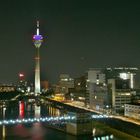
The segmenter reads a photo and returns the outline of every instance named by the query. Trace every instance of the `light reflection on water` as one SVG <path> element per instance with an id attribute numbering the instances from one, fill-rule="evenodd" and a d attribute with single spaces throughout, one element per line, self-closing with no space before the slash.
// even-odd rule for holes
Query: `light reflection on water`
<path id="1" fill-rule="evenodd" d="M 42 123 L 36 122 L 32 124 L 18 124 L 6 126 L 5 125 L 1 126 L 0 127 L 0 140 L 43 140 L 105 140 L 103 139 L 112 140 L 123 140 L 120 138 L 113 137 L 112 133 L 111 135 L 110 133 L 109 136 L 99 137 L 95 137 L 96 133 L 96 128 L 93 128 L 93 136 L 75 136 L 64 133 L 55 129 L 49 128 L 47 124 L 48 123 Z M 66 112 L 60 110 L 56 108 L 48 106 L 40 106 L 42 107 L 35 105 L 31 106 L 31 104 L 28 105 L 27 103 L 19 102 L 21 103 L 16 105 L 15 108 L 9 106 L 8 108 L 0 110 L 0 118 L 19 118 L 21 119 L 31 117 L 38 117 L 36 118 L 47 116 L 58 116 L 65 115 Z"/>
<path id="2" fill-rule="evenodd" d="M 44 127 L 43 127 L 41 123 L 34 123 L 30 126 L 26 126 L 22 124 L 19 124 L 14 127 L 13 132 L 16 136 L 21 138 L 35 140 L 44 140 L 45 136 L 45 131 L 46 131 Z"/>
<path id="3" fill-rule="evenodd" d="M 3 139 L 1 140 L 5 140 L 6 134 L 5 125 L 3 125 L 2 128 L 2 137 Z"/>

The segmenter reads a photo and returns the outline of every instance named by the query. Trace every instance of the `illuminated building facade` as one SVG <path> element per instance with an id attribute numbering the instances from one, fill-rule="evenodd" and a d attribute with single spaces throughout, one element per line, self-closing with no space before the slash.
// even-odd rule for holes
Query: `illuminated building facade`
<path id="1" fill-rule="evenodd" d="M 42 43 L 43 39 L 42 35 L 39 34 L 39 21 L 37 21 L 37 28 L 36 33 L 33 37 L 33 42 L 36 48 L 35 64 L 35 92 L 34 90 L 35 94 L 35 95 L 40 94 L 40 54 L 39 50 Z"/>
<path id="2" fill-rule="evenodd" d="M 89 69 L 88 72 L 88 81 L 91 83 L 96 83 L 98 85 L 99 83 L 102 84 L 100 83 L 104 84 L 105 82 L 105 75 L 102 71 L 102 69 L 96 68 L 91 68 L 93 69 Z"/>
<path id="3" fill-rule="evenodd" d="M 28 84 L 26 80 L 25 79 L 25 75 L 23 73 L 19 73 L 18 76 L 19 77 L 19 81 L 17 87 L 17 91 L 25 93 L 26 91 L 27 93 Z"/>
<path id="4" fill-rule="evenodd" d="M 85 103 L 86 106 L 87 101 L 87 97 L 88 99 L 86 92 L 86 80 L 87 78 L 84 74 L 83 76 L 76 78 L 74 78 L 74 89 L 75 90 L 71 91 L 70 95 L 71 93 L 71 99 L 72 99 Z"/>
<path id="5" fill-rule="evenodd" d="M 140 120 L 140 104 L 125 104 L 125 109 L 124 114 L 125 116 L 139 120 Z"/>
<path id="6" fill-rule="evenodd" d="M 131 103 L 133 93 L 135 92 L 136 86 L 136 79 L 135 79 L 138 68 L 130 67 L 116 67 L 114 68 L 106 68 L 104 72 L 105 72 L 106 76 L 106 79 L 108 87 L 108 92 L 111 97 L 111 101 L 112 111 L 115 113 L 124 113 L 124 105 L 127 104 Z"/>
<path id="7" fill-rule="evenodd" d="M 113 113 L 123 113 L 124 111 L 124 105 L 130 103 L 131 103 L 132 92 L 130 88 L 129 87 L 129 82 L 123 82 L 123 79 L 121 83 L 120 78 L 118 82 L 118 79 L 108 79 L 108 91 L 111 97 L 111 104 Z M 118 85 L 119 82 L 119 87 Z"/>
<path id="8" fill-rule="evenodd" d="M 63 94 L 67 94 L 68 93 L 70 88 L 74 88 L 74 79 L 70 78 L 71 77 L 67 74 L 60 74 L 59 87 L 59 92 Z"/>
<path id="9" fill-rule="evenodd" d="M 7 92 L 12 92 L 16 91 L 16 87 L 11 85 L 0 85 L 0 93 Z"/>
<path id="10" fill-rule="evenodd" d="M 138 68 L 132 67 L 117 67 L 113 68 L 107 68 L 104 70 L 105 76 L 106 74 L 106 79 L 117 79 L 119 78 L 125 81 L 125 80 L 129 80 L 129 88 L 131 89 L 135 89 L 136 87 L 136 80 L 135 76 L 136 78 L 136 73 L 138 72 Z"/>
<path id="11" fill-rule="evenodd" d="M 117 67 L 113 68 L 104 68 L 106 69 L 100 68 L 93 68 L 88 70 L 87 75 L 87 91 L 89 94 L 89 107 L 95 109 L 95 110 L 106 111 L 112 108 L 112 111 L 115 113 L 123 113 L 124 111 L 124 105 L 127 103 L 131 103 L 132 94 L 135 92 L 136 84 L 136 79 L 135 79 L 138 68 L 130 67 Z"/>
<path id="12" fill-rule="evenodd" d="M 89 94 L 89 106 L 90 108 L 95 110 L 102 111 L 107 107 L 109 106 L 109 101 L 107 88 L 106 83 L 106 79 L 105 75 L 102 70 L 103 69 L 91 68 L 93 69 L 89 69 L 87 75 L 87 91 Z"/>

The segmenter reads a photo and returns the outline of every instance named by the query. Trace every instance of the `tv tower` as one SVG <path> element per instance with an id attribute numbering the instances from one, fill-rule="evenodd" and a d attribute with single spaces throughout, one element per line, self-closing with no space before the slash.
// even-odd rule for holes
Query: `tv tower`
<path id="1" fill-rule="evenodd" d="M 39 50 L 41 49 L 39 49 L 43 41 L 43 36 L 39 34 L 39 21 L 37 21 L 37 24 L 36 33 L 37 34 L 33 35 L 33 42 L 36 48 L 35 64 L 35 92 L 34 90 L 35 94 L 35 95 L 40 94 L 40 51 Z"/>

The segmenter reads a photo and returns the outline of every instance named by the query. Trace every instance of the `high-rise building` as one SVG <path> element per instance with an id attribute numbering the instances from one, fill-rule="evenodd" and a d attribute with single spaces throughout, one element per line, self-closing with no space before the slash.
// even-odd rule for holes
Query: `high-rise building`
<path id="1" fill-rule="evenodd" d="M 112 111 L 115 113 L 123 113 L 124 109 L 124 105 L 127 103 L 131 103 L 131 97 L 134 92 L 135 92 L 136 86 L 136 75 L 138 71 L 138 68 L 130 67 L 116 67 L 114 68 L 109 68 L 101 69 L 93 68 L 88 70 L 87 83 L 87 92 L 89 92 L 89 104 L 90 108 L 92 108 L 96 110 L 105 111 L 106 111 L 110 108 L 112 108 Z"/>
<path id="2" fill-rule="evenodd" d="M 109 101 L 107 100 L 109 100 L 108 96 L 107 87 L 105 81 L 106 78 L 104 73 L 103 73 L 102 69 L 98 69 L 92 68 L 93 69 L 89 69 L 87 75 L 87 91 L 89 94 L 89 107 L 92 109 L 99 110 L 97 111 L 102 111 L 106 109 L 109 105 Z"/>
<path id="3" fill-rule="evenodd" d="M 117 79 L 108 79 L 108 92 L 111 97 L 111 104 L 113 113 L 123 113 L 124 111 L 124 105 L 130 103 L 131 103 L 132 90 L 129 87 L 129 80 Z"/>
<path id="4" fill-rule="evenodd" d="M 95 68 L 97 69 L 93 68 L 91 69 L 89 69 L 88 72 L 88 81 L 91 83 L 97 83 L 95 84 L 103 83 L 101 84 L 105 83 L 105 75 L 102 71 L 102 69 L 99 69 Z"/>
<path id="5" fill-rule="evenodd" d="M 25 93 L 27 91 L 28 85 L 27 80 L 26 82 L 24 73 L 19 73 L 18 76 L 19 79 L 17 87 L 17 91 Z"/>
<path id="6" fill-rule="evenodd" d="M 86 90 L 86 83 L 87 77 L 88 76 L 84 75 L 76 78 L 74 78 L 74 89 L 71 89 L 70 93 L 71 99 L 71 100 L 75 100 L 83 103 L 85 107 L 87 104 L 87 99 L 89 99 L 87 94 L 85 93 L 87 93 Z"/>
<path id="7" fill-rule="evenodd" d="M 60 93 L 67 94 L 70 88 L 74 88 L 74 79 L 72 78 L 67 74 L 60 74 L 59 86 L 60 88 Z"/>
<path id="8" fill-rule="evenodd" d="M 135 92 L 137 84 L 136 79 L 136 75 L 138 71 L 138 68 L 130 67 L 116 67 L 114 68 L 106 68 L 104 71 L 104 72 L 106 75 L 106 80 L 108 87 L 108 92 L 111 98 L 110 99 L 111 104 L 113 113 L 122 113 L 124 112 L 124 108 L 125 104 L 131 103 L 132 96 Z"/>
<path id="9" fill-rule="evenodd" d="M 117 79 L 119 78 L 123 80 L 129 80 L 129 88 L 131 89 L 135 89 L 137 85 L 136 80 L 136 73 L 138 72 L 138 68 L 132 67 L 117 67 L 113 68 L 106 68 L 104 71 L 104 72 L 106 76 L 106 80 L 109 79 Z"/>
<path id="10" fill-rule="evenodd" d="M 35 92 L 34 90 L 35 94 L 36 95 L 40 93 L 40 54 L 39 50 L 42 43 L 43 39 L 42 35 L 40 35 L 39 30 L 39 21 L 37 21 L 37 26 L 36 33 L 33 37 L 33 42 L 36 48 L 35 64 Z"/>

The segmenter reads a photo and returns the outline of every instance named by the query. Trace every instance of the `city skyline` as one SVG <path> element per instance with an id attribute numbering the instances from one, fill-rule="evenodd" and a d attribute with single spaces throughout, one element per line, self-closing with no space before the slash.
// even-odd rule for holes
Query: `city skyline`
<path id="1" fill-rule="evenodd" d="M 44 37 L 44 41 L 40 50 L 41 56 L 41 80 L 48 80 L 52 82 L 58 80 L 60 73 L 67 73 L 74 77 L 79 76 L 92 67 L 105 67 L 130 66 L 139 68 L 140 36 L 140 10 L 139 8 L 140 4 L 136 3 L 114 2 L 104 2 L 100 3 L 95 1 L 93 2 L 89 1 L 85 2 L 79 1 L 72 1 L 66 2 L 62 0 L 59 2 L 55 1 L 51 2 L 45 1 L 47 2 L 41 1 L 39 4 L 34 1 L 26 2 L 27 1 L 21 2 L 16 0 L 13 2 L 3 2 L 0 7 L 1 11 L 0 13 L 1 17 L 1 24 L 0 28 L 1 32 L 0 36 L 1 40 L 0 63 L 1 63 L 0 78 L 0 82 L 16 82 L 18 79 L 18 73 L 23 72 L 26 78 L 33 81 L 34 77 L 34 68 L 35 64 L 34 61 L 35 53 L 34 46 L 32 42 L 32 38 L 35 28 L 36 19 L 40 19 L 41 31 Z"/>

